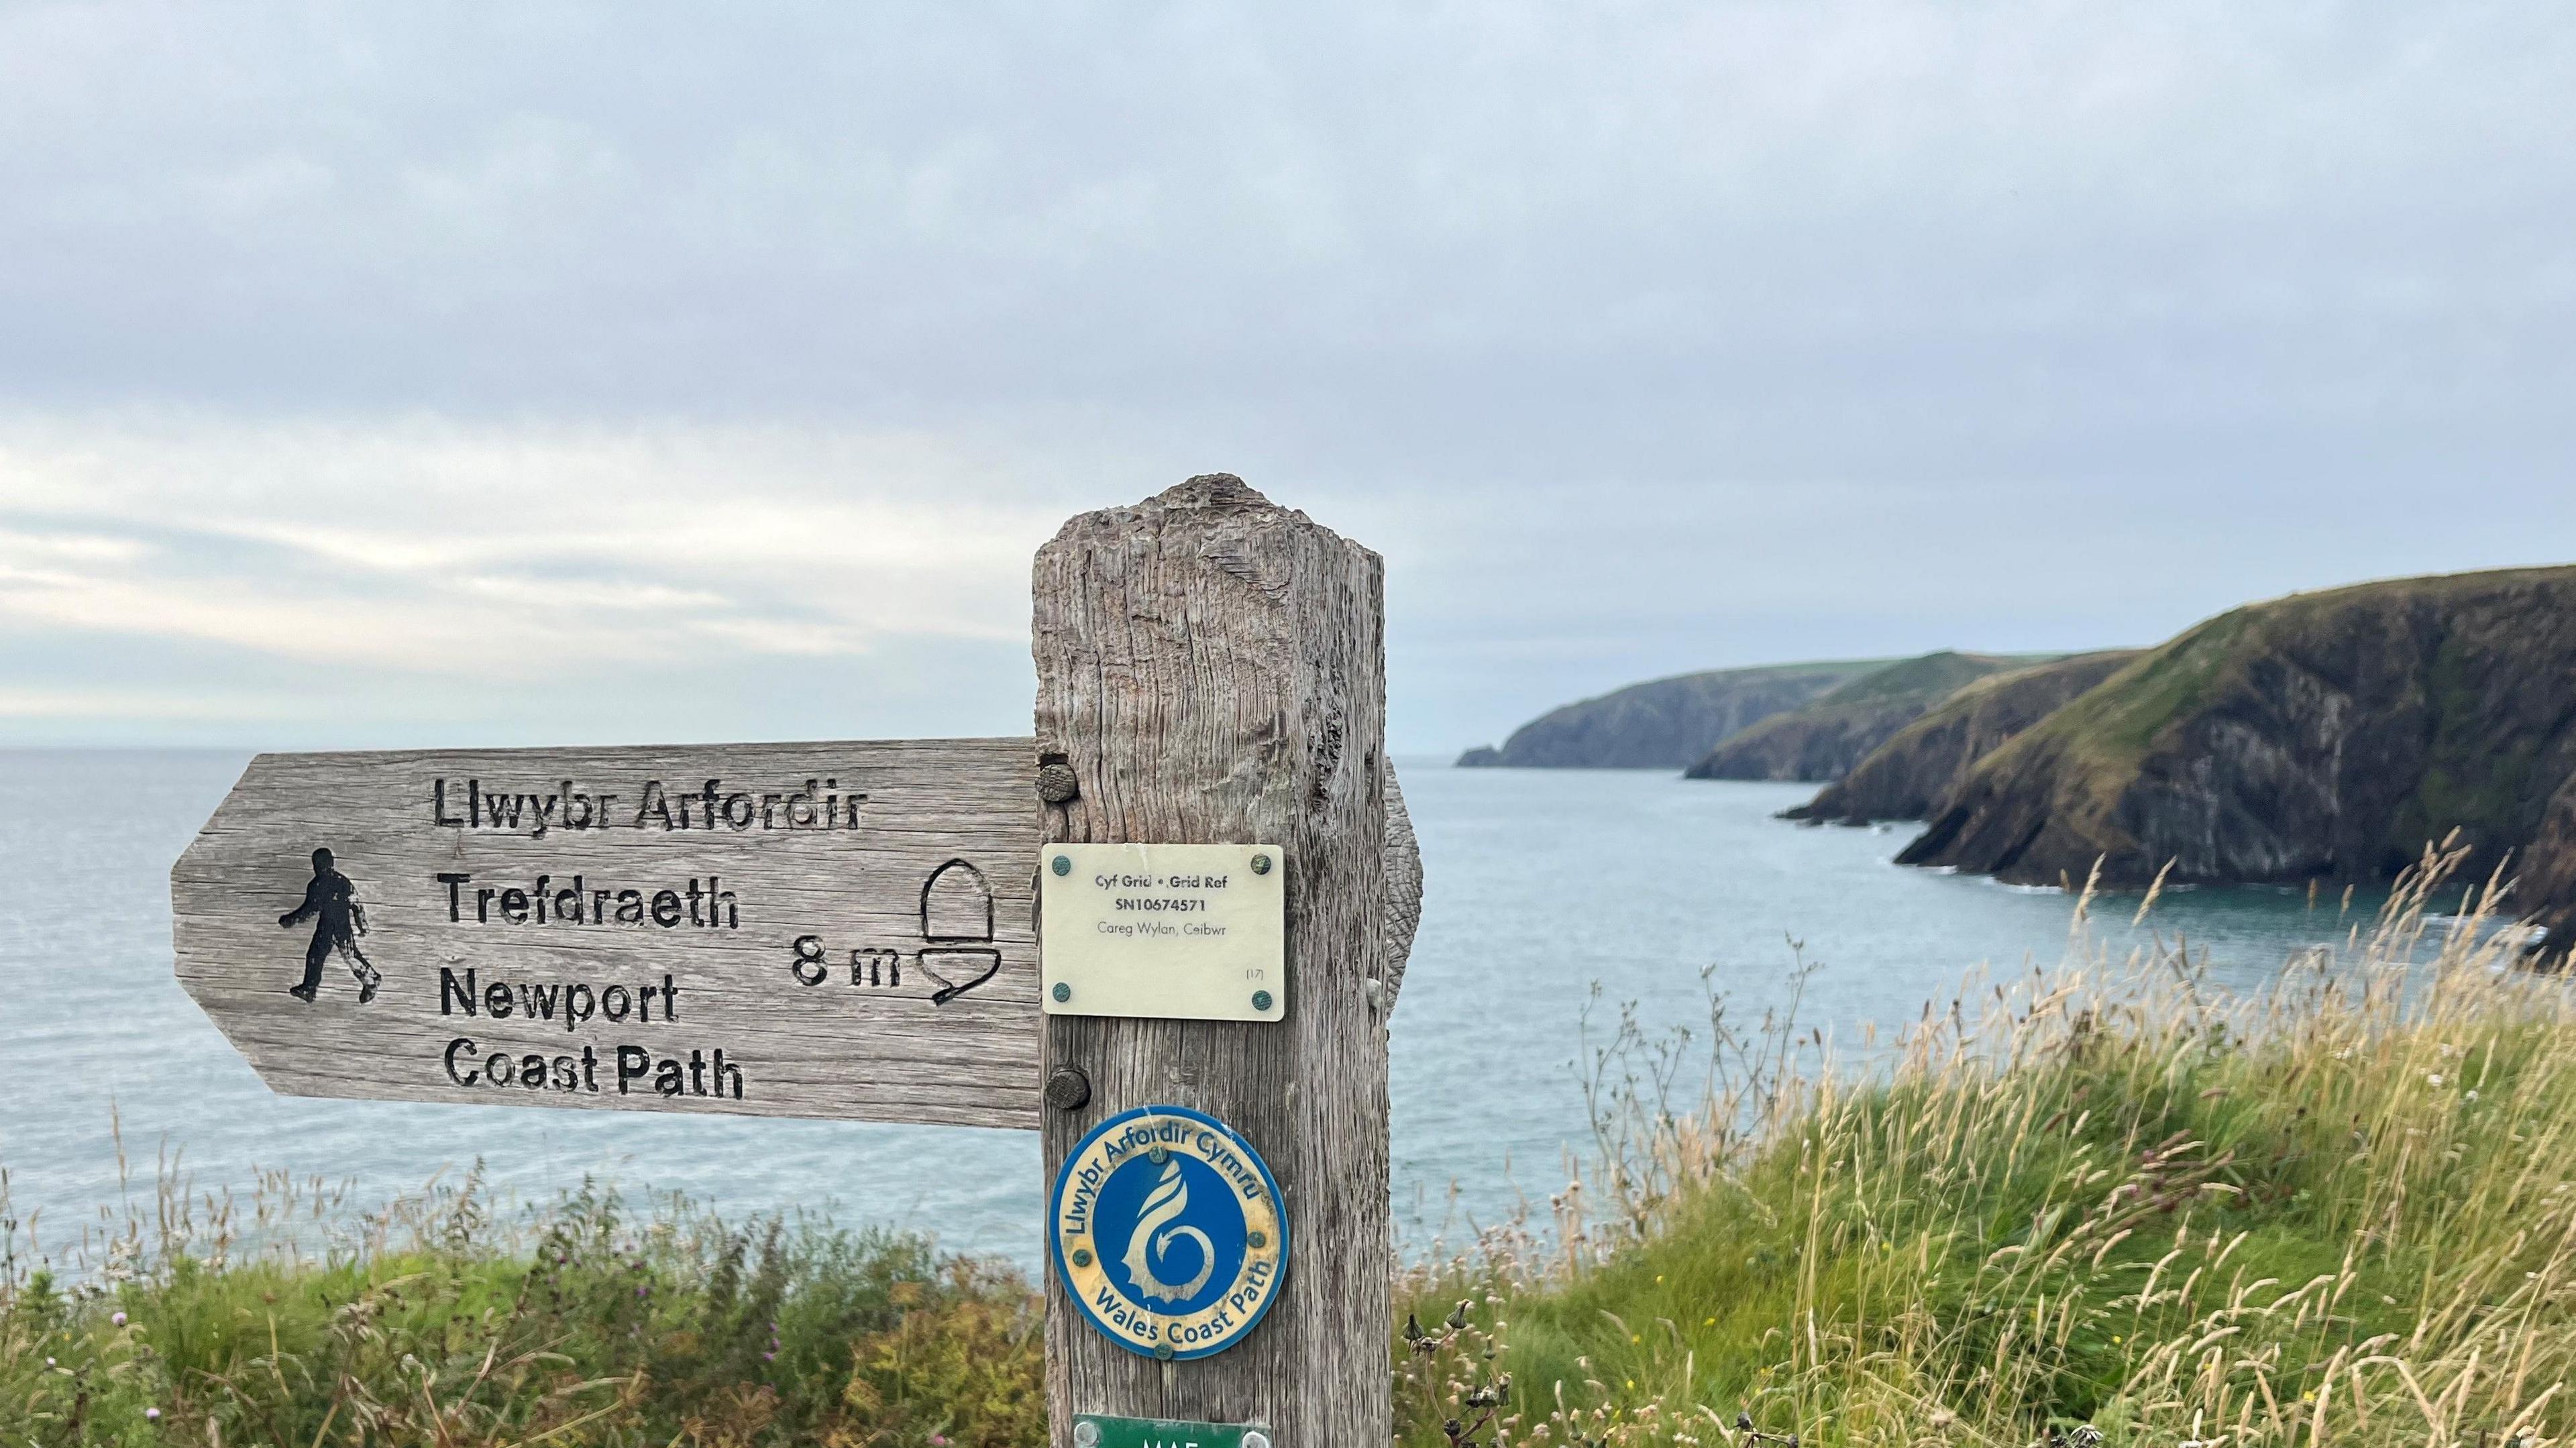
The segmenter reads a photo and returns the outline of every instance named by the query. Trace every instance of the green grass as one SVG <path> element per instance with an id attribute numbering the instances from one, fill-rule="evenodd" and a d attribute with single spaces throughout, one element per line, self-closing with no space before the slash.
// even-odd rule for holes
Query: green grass
<path id="1" fill-rule="evenodd" d="M 2059 655 L 1986 655 L 1943 650 L 1895 662 L 1855 678 L 1820 696 L 1810 709 L 1823 709 L 1945 699 L 1970 683 L 1994 674 L 2054 659 Z"/>
<path id="2" fill-rule="evenodd" d="M 229 1219 L 190 1224 L 191 1205 L 166 1191 L 152 1212 L 165 1234 L 148 1250 L 140 1230 L 107 1254 L 103 1272 L 76 1291 L 12 1258 L 0 1287 L 0 1445 L 100 1444 L 697 1445 L 1039 1442 L 1039 1319 L 1026 1282 L 992 1266 L 939 1258 L 920 1240 L 769 1220 L 738 1230 L 676 1202 L 633 1217 L 611 1196 L 587 1191 L 511 1228 L 490 1222 L 481 1193 L 470 1186 L 399 1204 L 314 1258 L 281 1248 L 237 1259 Z"/>
<path id="3" fill-rule="evenodd" d="M 2260 997 L 2226 997 L 2184 956 L 2094 960 L 1974 989 L 1848 1064 L 1785 1020 L 1739 1032 L 1719 1002 L 1691 1038 L 1652 1039 L 1625 1013 L 1589 1058 L 1599 1161 L 1552 1203 L 1554 1222 L 1512 1224 L 1401 1276 L 1393 1357 L 1401 1443 L 1906 1445 L 2018 1448 L 2086 1429 L 2125 1445 L 2547 1445 L 2566 1434 L 2576 1346 L 2576 1015 L 2564 982 L 2505 969 L 2506 943 L 2430 913 L 2454 860 L 2429 860 L 2339 957 L 2300 962 Z M 504 1227 L 469 1185 L 364 1218 L 302 1211 L 306 1232 L 253 1252 L 240 1224 L 166 1196 L 78 1292 L 32 1270 L 13 1224 L 0 1265 L 0 1444 L 539 1445 L 1008 1445 L 1041 1443 L 1039 1306 L 1025 1281 L 910 1240 L 779 1221 L 732 1228 L 676 1203 L 638 1214 L 591 1192 Z"/>
<path id="4" fill-rule="evenodd" d="M 2026 1444 L 2088 1425 L 2112 1443 L 2460 1443 L 2558 1438 L 2569 1417 L 2561 1386 L 2576 1358 L 2576 1020 L 2563 983 L 2502 969 L 2507 945 L 2470 927 L 2426 923 L 2438 862 L 2401 891 L 2377 932 L 2339 963 L 2305 962 L 2259 1000 L 2223 998 L 2178 959 L 2091 963 L 1988 990 L 1907 1034 L 1887 1066 L 1860 1079 L 1822 1068 L 1797 1081 L 1720 1074 L 1687 1114 L 1654 1068 L 1605 1111 L 1607 1225 L 1534 1265 L 1531 1242 L 1498 1239 L 1411 1282 L 1412 1310 L 1428 1327 L 1405 1363 L 1418 1444 L 1449 1442 L 1442 1420 L 1486 1441 L 1635 1444 L 1744 1442 L 1738 1421 L 1809 1444 Z M 1491 1412 L 1464 1399 L 1508 1374 L 1509 1391 Z M 2440 956 L 2428 977 L 2403 968 L 2419 946 Z M 1456 1327 L 1431 1315 L 1461 1301 Z"/>

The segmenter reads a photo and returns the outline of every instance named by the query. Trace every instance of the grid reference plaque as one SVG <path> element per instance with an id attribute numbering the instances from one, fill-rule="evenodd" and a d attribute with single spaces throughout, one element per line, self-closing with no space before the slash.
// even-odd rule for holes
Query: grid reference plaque
<path id="1" fill-rule="evenodd" d="M 1284 852 L 1271 845 L 1126 844 L 1060 844 L 1046 847 L 1040 855 L 1042 1005 L 1048 1014 L 1278 1022 L 1285 1017 Z"/>

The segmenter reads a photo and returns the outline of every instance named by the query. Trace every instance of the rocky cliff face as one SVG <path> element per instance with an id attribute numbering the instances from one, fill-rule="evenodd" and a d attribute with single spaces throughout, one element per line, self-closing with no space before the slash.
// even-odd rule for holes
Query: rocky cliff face
<path id="1" fill-rule="evenodd" d="M 2140 650 L 2114 650 L 2073 656 L 1976 679 L 1898 732 L 1808 803 L 1783 813 L 1785 818 L 1860 824 L 1874 820 L 1925 819 L 1937 814 L 1976 762 L 2143 655 Z"/>
<path id="2" fill-rule="evenodd" d="M 2545 954 L 2563 965 L 2576 950 L 2576 775 L 2572 777 L 2553 794 L 2536 837 L 2524 856 L 2515 897 L 2510 907 L 2527 913 L 2547 931 Z"/>
<path id="3" fill-rule="evenodd" d="M 2170 860 L 2175 882 L 2384 880 L 2419 857 L 2426 843 L 2459 828 L 2480 872 L 2513 851 L 2522 881 L 2510 907 L 2565 923 L 2576 904 L 2576 567 L 2383 582 L 2252 605 L 2194 627 L 1983 758 L 1900 861 L 1972 870 L 2022 882 L 2082 881 L 2098 856 L 2108 884 L 2143 886 Z"/>
<path id="4" fill-rule="evenodd" d="M 1885 660 L 1804 663 L 1702 672 L 1637 684 L 1600 697 L 1560 707 L 1517 729 L 1499 750 L 1488 746 L 1469 750 L 1456 762 L 1462 766 L 1683 768 L 1706 753 L 1718 741 L 1770 716 L 1800 707 L 1844 683 L 1885 665 Z"/>
<path id="5" fill-rule="evenodd" d="M 1726 739 L 1690 765 L 1685 776 L 1700 779 L 1819 781 L 1838 779 L 1901 730 L 1971 682 L 2028 661 L 1995 656 L 1943 651 L 1890 664 L 1837 687 L 1803 708 L 1771 718 Z"/>

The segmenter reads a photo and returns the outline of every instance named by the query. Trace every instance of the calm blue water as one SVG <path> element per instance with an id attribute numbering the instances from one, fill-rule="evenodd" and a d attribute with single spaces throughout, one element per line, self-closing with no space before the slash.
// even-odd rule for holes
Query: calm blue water
<path id="1" fill-rule="evenodd" d="M 8 1082 L 0 1148 L 17 1214 L 54 1246 L 119 1196 L 111 1108 L 148 1197 L 155 1152 L 176 1151 L 200 1189 L 247 1186 L 261 1168 L 355 1183 L 361 1200 L 404 1191 L 481 1157 L 495 1181 L 535 1199 L 594 1174 L 633 1190 L 682 1190 L 732 1214 L 787 1207 L 827 1208 L 839 1221 L 930 1230 L 947 1246 L 1036 1262 L 1041 1196 L 1034 1136 L 960 1129 L 290 1099 L 270 1095 L 171 979 L 167 868 L 236 777 L 245 756 L 212 753 L 0 752 L 0 1078 Z M 1893 867 L 1904 833 L 1797 828 L 1769 817 L 1809 793 L 1804 786 L 1685 782 L 1660 773 L 1455 770 L 1427 760 L 1407 764 L 1404 787 L 1422 839 L 1428 890 L 1423 923 L 1392 1029 L 1397 1219 L 1417 1244 L 1453 1217 L 1491 1221 L 1564 1185 L 1563 1150 L 1589 1138 L 1576 1076 L 1577 1018 L 1594 982 L 1655 1025 L 1705 1021 L 1698 973 L 1707 964 L 1749 1019 L 1784 997 L 1794 936 L 1823 968 L 1810 983 L 1801 1017 L 1852 1041 L 1861 1022 L 1905 1022 L 1977 964 L 2055 963 L 2065 952 L 2071 902 L 2064 896 Z M 2208 948 L 2220 975 L 2259 980 L 2298 947 L 2343 935 L 2331 909 L 2309 915 L 2300 896 L 2261 889 L 2168 896 L 2156 924 Z M 2113 909 L 2108 943 L 2122 944 L 2128 910 Z"/>

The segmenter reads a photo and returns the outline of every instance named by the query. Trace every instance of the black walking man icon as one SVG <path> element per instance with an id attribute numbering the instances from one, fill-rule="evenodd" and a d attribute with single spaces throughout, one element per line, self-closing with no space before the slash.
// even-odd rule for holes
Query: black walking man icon
<path id="1" fill-rule="evenodd" d="M 336 950 L 346 960 L 360 988 L 359 1003 L 372 1001 L 382 978 L 357 945 L 355 936 L 367 933 L 366 917 L 351 881 L 336 869 L 332 851 L 317 847 L 311 856 L 313 874 L 299 906 L 279 917 L 281 927 L 290 929 L 309 916 L 315 919 L 314 932 L 306 950 L 303 980 L 286 992 L 309 1004 L 315 1000 L 325 960 Z"/>

